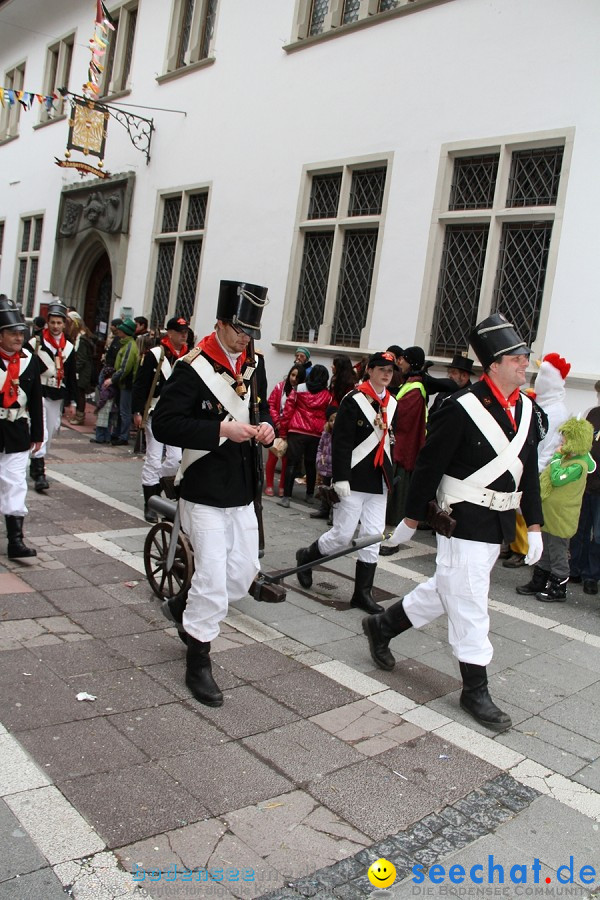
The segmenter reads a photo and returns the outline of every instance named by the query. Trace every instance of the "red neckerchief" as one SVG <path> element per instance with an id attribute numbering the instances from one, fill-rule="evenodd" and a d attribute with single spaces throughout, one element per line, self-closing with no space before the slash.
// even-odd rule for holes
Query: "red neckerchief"
<path id="1" fill-rule="evenodd" d="M 370 382 L 366 381 L 357 386 L 356 390 L 366 395 L 378 403 L 380 405 L 383 434 L 375 454 L 374 463 L 374 467 L 383 466 L 385 449 L 385 440 L 388 428 L 387 413 L 387 408 L 391 394 L 386 389 L 385 394 L 383 399 L 380 398 L 373 388 Z"/>
<path id="2" fill-rule="evenodd" d="M 0 356 L 6 365 L 6 377 L 1 391 L 2 397 L 2 408 L 10 408 L 18 398 L 21 351 L 18 351 L 11 355 L 6 354 L 3 350 L 0 349 Z"/>
<path id="3" fill-rule="evenodd" d="M 66 344 L 66 338 L 63 332 L 58 339 L 54 338 L 47 327 L 42 331 L 42 338 L 46 343 L 57 351 L 55 359 L 57 388 L 60 388 L 64 375 L 64 368 L 63 351 Z"/>
<path id="4" fill-rule="evenodd" d="M 227 369 L 230 373 L 236 377 L 240 375 L 242 367 L 246 361 L 247 355 L 245 348 L 237 358 L 235 372 L 232 368 L 231 362 L 223 350 L 217 339 L 216 333 L 214 332 L 205 337 L 199 342 L 198 347 L 210 357 L 215 362 Z"/>
<path id="5" fill-rule="evenodd" d="M 187 354 L 188 350 L 186 343 L 184 343 L 181 349 L 177 351 L 172 344 L 168 336 L 162 337 L 161 343 L 176 359 L 181 357 Z"/>
<path id="6" fill-rule="evenodd" d="M 512 425 L 516 432 L 517 428 L 515 419 L 513 415 L 511 407 L 515 407 L 520 395 L 520 388 L 516 388 L 509 397 L 505 398 L 493 381 L 489 377 L 485 372 L 480 379 L 487 385 L 506 413 Z"/>

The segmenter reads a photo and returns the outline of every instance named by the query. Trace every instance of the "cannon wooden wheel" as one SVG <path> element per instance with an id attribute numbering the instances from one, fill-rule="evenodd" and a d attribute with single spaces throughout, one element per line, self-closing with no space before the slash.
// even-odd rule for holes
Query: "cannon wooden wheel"
<path id="1" fill-rule="evenodd" d="M 180 532 L 177 542 L 177 547 L 172 568 L 168 573 L 165 569 L 172 529 L 172 522 L 162 521 L 150 528 L 144 543 L 144 563 L 147 580 L 156 596 L 163 600 L 170 599 L 179 599 L 186 595 L 190 585 L 194 567 L 193 551 L 186 535 Z"/>

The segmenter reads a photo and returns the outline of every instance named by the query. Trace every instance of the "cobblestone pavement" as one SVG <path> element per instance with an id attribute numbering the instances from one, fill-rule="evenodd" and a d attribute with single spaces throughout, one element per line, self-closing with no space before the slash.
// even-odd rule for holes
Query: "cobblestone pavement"
<path id="1" fill-rule="evenodd" d="M 361 612 L 349 608 L 354 560 L 347 556 L 316 570 L 313 588 L 304 592 L 291 577 L 285 604 L 261 604 L 248 597 L 234 607 L 213 647 L 214 673 L 226 696 L 223 708 L 211 709 L 195 703 L 183 684 L 185 647 L 163 617 L 144 575 L 143 546 L 147 532 L 139 483 L 142 461 L 127 448 L 96 447 L 85 428 L 63 430 L 47 463 L 51 486 L 46 495 L 30 494 L 25 539 L 39 551 L 35 560 L 19 562 L 0 557 L 0 890 L 0 899 L 154 897 L 329 898 L 476 896 L 600 895 L 600 612 L 598 599 L 571 585 L 567 603 L 547 605 L 515 594 L 529 570 L 494 569 L 490 599 L 494 659 L 489 669 L 492 696 L 513 716 L 513 729 L 499 736 L 477 725 L 458 707 L 458 668 L 448 649 L 445 619 L 395 640 L 396 669 L 388 673 L 373 668 L 361 628 Z M 266 571 L 291 565 L 297 546 L 311 542 L 324 528 L 310 513 L 299 492 L 288 511 L 265 497 Z M 376 596 L 384 607 L 433 572 L 435 544 L 429 532 L 419 532 L 404 550 L 379 562 Z M 396 879 L 384 890 L 372 886 L 366 871 L 379 858 L 396 867 Z"/>

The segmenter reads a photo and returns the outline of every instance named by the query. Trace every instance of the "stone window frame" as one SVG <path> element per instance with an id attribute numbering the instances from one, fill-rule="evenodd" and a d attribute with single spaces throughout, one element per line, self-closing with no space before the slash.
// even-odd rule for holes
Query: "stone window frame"
<path id="1" fill-rule="evenodd" d="M 39 272 L 39 263 L 43 235 L 44 211 L 39 211 L 20 216 L 16 262 L 13 281 L 13 296 L 17 304 L 22 308 L 24 315 L 31 316 L 35 307 L 35 296 L 37 291 Z M 27 247 L 23 246 L 27 226 L 28 230 Z M 24 274 L 22 281 L 20 274 L 22 270 Z M 36 247 L 36 235 L 39 239 Z"/>
<path id="2" fill-rule="evenodd" d="M 47 95 L 58 94 L 60 88 L 68 88 L 75 42 L 76 32 L 73 31 L 47 47 L 45 71 L 43 81 L 43 93 Z M 40 107 L 39 124 L 44 124 L 64 118 L 65 114 L 64 108 L 65 100 L 59 96 L 54 102 L 53 109 L 47 110 L 44 105 Z"/>
<path id="3" fill-rule="evenodd" d="M 435 314 L 445 238 L 446 224 L 490 224 L 477 313 L 477 321 L 491 314 L 497 278 L 503 226 L 509 224 L 540 222 L 551 222 L 553 227 L 546 267 L 546 272 L 535 341 L 531 345 L 534 356 L 541 354 L 544 344 L 559 248 L 574 141 L 575 129 L 570 127 L 449 143 L 441 145 L 440 159 L 431 220 L 423 284 L 416 331 L 416 343 L 429 349 Z M 505 206 L 513 152 L 560 146 L 564 147 L 560 181 L 555 205 L 543 206 Z M 449 210 L 455 158 L 498 153 L 499 159 L 495 193 L 492 206 L 488 209 Z M 451 355 L 441 357 L 432 352 L 427 357 L 446 365 Z"/>
<path id="4" fill-rule="evenodd" d="M 220 5 L 219 0 L 173 0 L 168 42 L 163 75 L 157 77 L 157 81 L 161 83 L 200 68 L 214 63 L 214 46 L 216 27 Z M 181 61 L 181 45 L 184 20 L 191 4 L 191 21 L 189 25 L 189 38 Z M 206 30 L 210 23 L 211 16 L 213 18 L 211 35 L 207 35 Z"/>
<path id="5" fill-rule="evenodd" d="M 198 296 L 208 218 L 212 184 L 207 182 L 160 191 L 158 192 L 152 240 L 153 244 L 150 266 L 151 277 L 148 281 L 145 312 L 150 321 L 153 317 L 155 288 L 157 280 L 160 246 L 165 243 L 175 241 L 175 250 L 170 282 L 169 296 L 164 316 L 164 322 L 150 322 L 152 326 L 163 328 L 167 320 L 174 315 L 178 297 L 184 244 L 188 241 L 201 239 L 202 243 L 198 267 L 196 290 L 196 301 Z M 206 211 L 203 229 L 186 229 L 190 197 L 199 194 L 206 194 Z M 180 197 L 181 201 L 177 231 L 165 232 L 162 229 L 165 201 Z M 196 309 L 194 303 L 194 312 L 189 321 L 194 317 Z"/>
<path id="6" fill-rule="evenodd" d="M 334 233 L 330 272 L 323 313 L 323 320 L 311 346 L 316 346 L 324 352 L 342 352 L 346 345 L 330 343 L 334 323 L 339 279 L 341 272 L 344 239 L 347 228 L 355 230 L 377 229 L 378 235 L 366 320 L 359 345 L 347 348 L 353 355 L 368 347 L 383 240 L 383 236 L 390 191 L 394 153 L 390 151 L 318 163 L 314 163 L 303 166 L 291 254 L 280 341 L 275 341 L 274 345 L 283 349 L 296 344 L 294 337 L 294 328 L 303 260 L 305 234 L 330 228 Z M 383 193 L 381 212 L 375 215 L 361 216 L 340 215 L 340 210 L 348 208 L 353 172 L 358 169 L 368 169 L 386 167 L 386 181 Z M 342 178 L 338 215 L 333 219 L 308 218 L 313 176 L 331 174 L 342 171 Z"/>
<path id="7" fill-rule="evenodd" d="M 19 124 L 21 112 L 21 105 L 17 100 L 11 107 L 6 100 L 4 105 L 0 110 L 0 144 L 15 139 L 19 136 Z M 26 60 L 24 60 L 5 71 L 2 87 L 14 90 L 23 90 L 25 81 Z"/>
<path id="8" fill-rule="evenodd" d="M 137 29 L 137 24 L 139 5 L 139 0 L 129 0 L 109 12 L 115 24 L 115 32 L 109 31 L 110 37 L 101 87 L 100 97 L 105 100 L 121 96 L 130 93 L 132 85 L 131 74 Z"/>

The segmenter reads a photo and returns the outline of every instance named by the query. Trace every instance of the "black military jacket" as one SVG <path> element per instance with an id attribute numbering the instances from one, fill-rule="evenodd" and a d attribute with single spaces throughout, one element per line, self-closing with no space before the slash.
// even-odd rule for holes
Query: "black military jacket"
<path id="1" fill-rule="evenodd" d="M 437 413 L 430 419 L 426 442 L 417 459 L 416 467 L 411 479 L 406 507 L 406 516 L 421 521 L 425 520 L 428 501 L 435 498 L 437 489 L 444 474 L 463 480 L 496 457 L 495 451 L 457 399 L 471 391 L 491 414 L 509 438 L 514 438 L 515 432 L 506 413 L 485 383 L 480 381 L 446 399 Z M 519 456 L 524 466 L 519 485 L 515 485 L 512 475 L 507 471 L 489 486 L 503 492 L 523 491 L 521 510 L 527 525 L 543 524 L 537 458 L 537 445 L 547 431 L 547 417 L 535 403 L 528 434 Z M 493 543 L 511 542 L 515 534 L 515 510 L 499 512 L 463 501 L 453 505 L 452 517 L 456 519 L 455 538 Z M 517 400 L 515 419 L 518 427 L 522 410 L 522 400 Z"/>
<path id="2" fill-rule="evenodd" d="M 52 400 L 65 400 L 67 405 L 77 399 L 76 361 L 76 352 L 73 347 L 68 357 L 64 361 L 64 373 L 60 388 L 42 384 L 42 396 Z M 57 351 L 45 343 L 41 336 L 30 339 L 29 348 L 37 355 L 41 376 L 48 368 L 43 359 L 39 354 L 40 349 L 55 359 Z M 73 346 L 67 338 L 66 347 Z"/>
<path id="3" fill-rule="evenodd" d="M 353 390 L 344 396 L 338 410 L 332 436 L 332 479 L 334 483 L 338 481 L 349 481 L 352 490 L 382 495 L 384 483 L 391 486 L 393 475 L 393 465 L 388 456 L 384 454 L 384 468 L 374 466 L 374 461 L 377 449 L 373 449 L 366 457 L 353 468 L 351 468 L 352 451 L 373 433 L 373 428 L 354 398 L 360 392 Z M 380 404 L 365 395 L 364 396 L 371 403 L 376 413 L 380 411 Z M 395 415 L 388 424 L 391 437 L 393 435 Z"/>
<path id="4" fill-rule="evenodd" d="M 168 348 L 161 346 L 147 351 L 139 368 L 133 385 L 132 398 L 132 413 L 143 414 L 148 398 L 158 363 L 161 357 L 160 350 L 164 350 L 164 357 L 173 368 L 177 359 Z M 167 380 L 161 370 L 152 396 L 158 398 Z"/>
<path id="5" fill-rule="evenodd" d="M 235 443 L 229 439 L 219 446 L 220 423 L 228 416 L 226 411 L 196 371 L 187 360 L 200 351 L 193 351 L 177 363 L 161 394 L 152 416 L 152 430 L 157 441 L 186 449 L 211 451 L 187 468 L 179 486 L 181 497 L 192 502 L 222 508 L 248 505 L 255 498 L 257 487 L 257 472 L 255 452 L 262 453 L 262 447 L 255 448 L 252 442 Z M 244 382 L 249 392 L 251 379 L 256 377 L 259 405 L 259 421 L 272 424 L 268 410 L 266 373 L 262 355 L 257 354 L 257 367 L 243 370 Z M 218 373 L 224 369 L 206 354 L 202 354 Z"/>
<path id="6" fill-rule="evenodd" d="M 32 443 L 42 442 L 43 438 L 43 416 L 42 393 L 38 360 L 27 347 L 21 351 L 21 357 L 29 356 L 29 362 L 20 375 L 19 380 L 19 386 L 27 396 L 27 407 L 30 418 L 22 417 L 11 422 L 7 419 L 0 419 L 0 452 L 10 453 L 21 452 L 29 450 Z M 7 367 L 5 360 L 0 357 L 0 368 L 5 371 Z M 17 400 L 11 408 L 15 409 L 20 406 Z"/>

